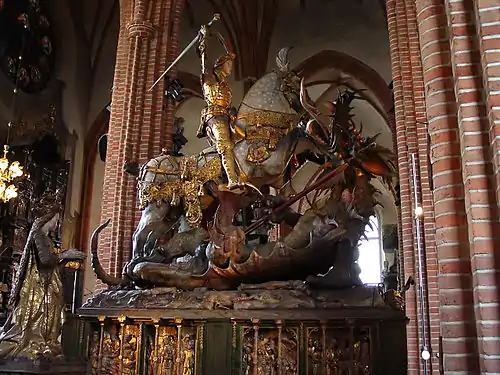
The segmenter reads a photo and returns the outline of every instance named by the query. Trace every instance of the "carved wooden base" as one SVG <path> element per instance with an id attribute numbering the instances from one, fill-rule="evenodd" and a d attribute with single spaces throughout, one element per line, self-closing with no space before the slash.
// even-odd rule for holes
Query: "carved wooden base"
<path id="1" fill-rule="evenodd" d="M 64 359 L 51 361 L 43 360 L 16 359 L 5 359 L 0 362 L 0 375 L 15 375 L 19 374 L 40 375 L 44 374 L 49 375 L 87 375 L 87 364 L 82 360 L 66 360 Z"/>
<path id="2" fill-rule="evenodd" d="M 392 374 L 397 375 L 406 373 L 405 317 L 403 312 L 386 306 L 376 289 L 362 288 L 343 290 L 312 290 L 302 284 L 293 281 L 255 285 L 243 285 L 236 291 L 193 290 L 189 292 L 167 288 L 159 288 L 150 290 L 108 291 L 96 295 L 79 310 L 80 317 L 87 322 L 86 351 L 91 375 L 169 375 L 173 374 L 194 375 L 245 375 L 276 374 L 287 375 L 342 374 L 365 375 Z"/>

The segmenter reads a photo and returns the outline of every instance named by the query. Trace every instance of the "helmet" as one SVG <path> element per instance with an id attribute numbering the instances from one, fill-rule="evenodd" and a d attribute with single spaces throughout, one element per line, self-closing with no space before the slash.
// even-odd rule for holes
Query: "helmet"
<path id="1" fill-rule="evenodd" d="M 221 56 L 215 61 L 214 68 L 217 68 L 221 66 L 228 61 L 232 61 L 234 60 L 236 56 L 234 53 L 230 52 L 229 52 L 222 56 Z"/>

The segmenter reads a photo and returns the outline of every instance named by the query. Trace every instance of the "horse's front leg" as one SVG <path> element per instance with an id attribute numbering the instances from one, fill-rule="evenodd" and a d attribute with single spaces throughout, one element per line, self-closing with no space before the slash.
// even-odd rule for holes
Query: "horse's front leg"
<path id="1" fill-rule="evenodd" d="M 153 240 L 154 241 L 158 238 L 159 234 L 166 225 L 166 224 L 163 220 L 169 211 L 170 205 L 164 202 L 155 202 L 147 205 L 142 212 L 141 218 L 132 238 L 133 242 L 132 257 L 129 262 L 126 263 L 123 270 L 124 277 L 130 281 L 136 279 L 133 273 L 133 270 L 136 264 L 147 260 L 149 254 L 146 254 L 146 248 L 149 248 L 148 244 Z"/>
<path id="2" fill-rule="evenodd" d="M 133 243 L 132 260 L 146 256 L 145 251 L 145 247 L 148 241 L 151 240 L 150 235 L 157 237 L 157 233 L 166 225 L 163 220 L 169 211 L 170 205 L 165 202 L 155 202 L 147 205 L 142 212 L 141 218 L 137 227 L 133 235 Z"/>

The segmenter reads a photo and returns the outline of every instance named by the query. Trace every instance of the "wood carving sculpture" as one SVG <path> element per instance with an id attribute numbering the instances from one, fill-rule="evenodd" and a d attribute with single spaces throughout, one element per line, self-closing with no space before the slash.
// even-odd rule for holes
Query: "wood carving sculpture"
<path id="1" fill-rule="evenodd" d="M 11 311 L 5 324 L 0 331 L 0 357 L 17 357 L 33 359 L 42 357 L 47 358 L 53 358 L 61 354 L 61 347 L 60 338 L 64 315 L 64 302 L 61 278 L 59 268 L 67 262 L 74 261 L 80 262 L 85 258 L 85 254 L 74 249 L 62 251 L 55 246 L 52 235 L 57 228 L 61 208 L 59 200 L 59 195 L 53 192 L 47 192 L 36 206 L 36 218 L 32 226 L 24 249 L 22 254 L 19 268 L 15 277 L 9 303 Z"/>

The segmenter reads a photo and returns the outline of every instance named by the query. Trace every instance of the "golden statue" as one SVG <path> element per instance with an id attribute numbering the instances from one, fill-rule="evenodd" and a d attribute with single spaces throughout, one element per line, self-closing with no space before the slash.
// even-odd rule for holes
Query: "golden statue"
<path id="1" fill-rule="evenodd" d="M 182 358 L 183 362 L 182 369 L 182 375 L 194 375 L 195 365 L 195 341 L 192 336 L 188 334 L 183 339 L 183 349 Z"/>
<path id="2" fill-rule="evenodd" d="M 227 81 L 227 77 L 231 74 L 235 55 L 234 53 L 230 52 L 226 43 L 222 37 L 218 36 L 226 51 L 226 53 L 218 58 L 211 69 L 207 67 L 207 61 L 206 48 L 208 32 L 208 28 L 205 24 L 200 30 L 201 37 L 198 47 L 198 52 L 200 56 L 202 69 L 201 76 L 202 92 L 206 103 L 201 115 L 201 122 L 197 134 L 199 138 L 207 136 L 215 147 L 221 159 L 228 181 L 227 188 L 231 190 L 241 186 L 236 167 L 236 163 L 234 155 L 234 144 L 231 138 L 230 128 L 231 118 L 230 111 L 232 104 L 232 91 L 230 86 Z"/>
<path id="3" fill-rule="evenodd" d="M 102 355 L 101 374 L 105 374 L 112 375 L 118 374 L 120 367 L 120 350 L 121 344 L 118 333 L 118 329 L 115 325 L 111 326 L 111 330 L 104 333 L 104 337 L 102 345 Z"/>
<path id="4" fill-rule="evenodd" d="M 21 357 L 33 359 L 40 357 L 52 358 L 61 354 L 61 347 L 60 338 L 63 321 L 64 300 L 59 266 L 68 261 L 81 261 L 85 258 L 85 254 L 77 250 L 57 251 L 50 235 L 56 230 L 59 219 L 60 206 L 54 201 L 54 192 L 50 206 L 36 205 L 39 212 L 38 218 L 34 221 L 22 254 L 19 267 L 14 281 L 9 302 L 10 313 L 5 324 L 0 330 L 0 357 Z"/>
<path id="5" fill-rule="evenodd" d="M 123 347 L 123 368 L 122 375 L 135 375 L 136 366 L 137 346 L 137 338 L 135 332 L 132 334 L 127 334 Z"/>
<path id="6" fill-rule="evenodd" d="M 176 348 L 177 346 L 175 337 L 171 335 L 165 335 L 162 340 L 159 347 L 157 361 L 158 359 L 158 367 L 156 375 L 171 375 L 175 374 L 176 352 Z"/>

